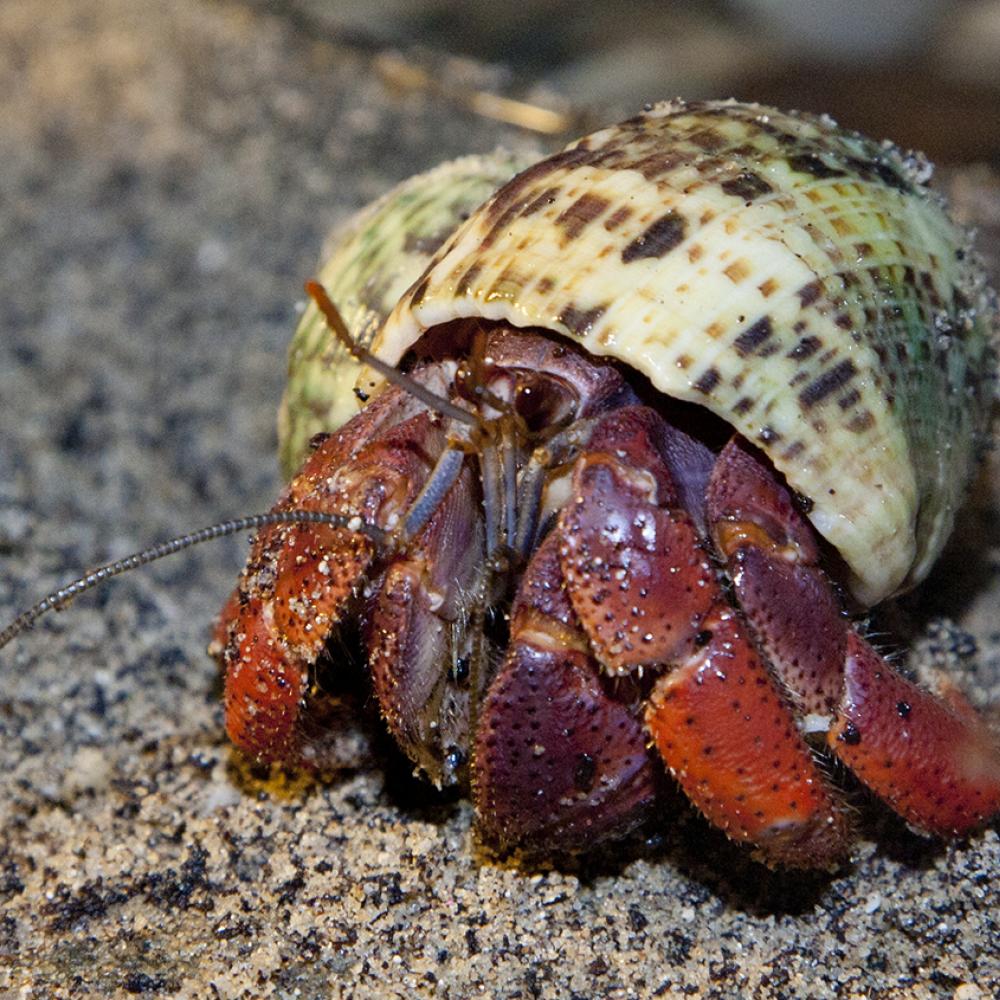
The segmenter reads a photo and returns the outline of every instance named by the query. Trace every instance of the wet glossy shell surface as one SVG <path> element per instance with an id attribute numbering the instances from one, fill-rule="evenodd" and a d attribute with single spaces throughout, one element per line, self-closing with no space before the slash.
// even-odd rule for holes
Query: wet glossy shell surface
<path id="1" fill-rule="evenodd" d="M 428 328 L 456 318 L 476 316 L 553 330 L 598 355 L 612 355 L 642 373 L 663 393 L 706 406 L 763 449 L 803 499 L 814 525 L 844 556 L 855 596 L 870 604 L 922 578 L 946 539 L 970 477 L 993 393 L 992 305 L 964 232 L 950 220 L 938 196 L 927 190 L 925 161 L 835 126 L 830 120 L 733 102 L 669 103 L 586 137 L 526 170 L 501 189 L 443 245 L 425 276 L 406 293 L 372 342 L 379 355 L 395 363 Z"/>
<path id="2" fill-rule="evenodd" d="M 402 182 L 374 203 L 358 212 L 330 237 L 318 278 L 336 304 L 351 334 L 365 347 L 405 290 L 421 275 L 436 250 L 471 213 L 530 160 L 501 150 L 493 154 L 460 158 Z M 289 350 L 289 376 L 279 415 L 280 461 L 286 480 L 296 471 L 306 455 L 309 439 L 316 433 L 334 429 L 355 414 L 362 404 L 353 391 L 361 367 L 330 334 L 314 303 L 309 302 L 300 320 Z"/>

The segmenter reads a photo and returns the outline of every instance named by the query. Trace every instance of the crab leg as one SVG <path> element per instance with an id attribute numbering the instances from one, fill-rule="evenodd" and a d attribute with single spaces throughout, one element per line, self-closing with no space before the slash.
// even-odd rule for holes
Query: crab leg
<path id="1" fill-rule="evenodd" d="M 658 751 L 687 795 L 708 819 L 735 839 L 750 842 L 767 862 L 803 867 L 826 865 L 842 855 L 847 831 L 844 816 L 796 728 L 792 714 L 719 587 L 691 517 L 681 508 L 669 469 L 655 444 L 660 434 L 660 419 L 650 410 L 629 406 L 604 419 L 575 468 L 571 499 L 559 519 L 560 554 L 570 600 L 601 664 L 612 673 L 668 665 L 655 685 L 644 719 Z"/>
<path id="2" fill-rule="evenodd" d="M 655 796 L 655 777 L 638 708 L 638 691 L 627 677 L 616 681 L 602 673 L 567 598 L 559 557 L 560 540 L 554 532 L 541 544 L 528 565 L 511 612 L 511 639 L 507 656 L 482 705 L 473 758 L 473 795 L 481 830 L 502 845 L 544 849 L 577 848 L 631 829 L 644 815 Z"/>
<path id="3" fill-rule="evenodd" d="M 721 452 L 708 491 L 709 520 L 717 548 L 728 563 L 737 597 L 771 662 L 795 703 L 808 715 L 807 728 L 827 731 L 827 746 L 868 787 L 918 829 L 944 836 L 961 835 L 1000 810 L 1000 749 L 988 729 L 956 690 L 940 698 L 908 681 L 863 640 L 842 613 L 832 587 L 818 566 L 818 552 L 814 536 L 789 495 L 747 444 L 736 437 Z"/>
<path id="4" fill-rule="evenodd" d="M 448 447 L 442 453 L 432 473 L 405 516 L 402 533 L 402 541 L 409 541 L 421 532 L 461 474 L 465 461 L 466 453 L 464 449 L 456 447 Z"/>
<path id="5" fill-rule="evenodd" d="M 438 785 L 454 784 L 464 763 L 469 739 L 470 701 L 478 698 L 480 690 L 471 690 L 472 673 L 446 669 L 445 664 L 470 663 L 475 654 L 468 626 L 483 591 L 481 575 L 485 572 L 483 528 L 471 471 L 468 462 L 441 497 L 421 533 L 405 551 L 389 563 L 369 605 L 366 637 L 374 688 L 386 723 L 402 749 Z M 481 683 L 483 671 L 476 671 L 475 684 Z"/>
<path id="6" fill-rule="evenodd" d="M 935 697 L 899 675 L 852 629 L 848 636 L 843 698 L 837 718 L 827 737 L 830 749 L 866 784 L 912 825 L 940 836 L 961 836 L 1000 810 L 1000 749 L 986 725 L 965 706 Z"/>

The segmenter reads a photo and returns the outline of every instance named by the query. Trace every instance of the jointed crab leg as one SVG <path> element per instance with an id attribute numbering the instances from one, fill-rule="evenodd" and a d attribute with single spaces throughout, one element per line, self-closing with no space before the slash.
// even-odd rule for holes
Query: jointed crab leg
<path id="1" fill-rule="evenodd" d="M 476 656 L 469 633 L 470 618 L 483 592 L 482 577 L 486 571 L 482 524 L 470 467 L 467 463 L 441 500 L 422 532 L 407 549 L 392 559 L 375 585 L 366 613 L 365 636 L 374 688 L 387 725 L 402 749 L 436 784 L 454 784 L 458 779 L 457 770 L 464 764 L 469 738 L 470 701 L 478 697 L 479 689 L 455 679 L 445 665 Z M 481 683 L 482 671 L 472 681 Z"/>
<path id="2" fill-rule="evenodd" d="M 566 595 L 559 557 L 560 538 L 553 532 L 535 552 L 524 575 L 511 612 L 511 640 L 506 657 L 482 704 L 473 757 L 473 795 L 482 831 L 499 843 L 545 850 L 574 848 L 626 831 L 643 817 L 656 792 L 656 773 L 646 749 L 646 737 L 637 708 L 639 692 L 628 678 L 614 680 L 601 670 Z"/>
<path id="3" fill-rule="evenodd" d="M 449 446 L 440 455 L 433 471 L 406 514 L 403 523 L 401 538 L 404 543 L 409 541 L 419 534 L 434 514 L 462 472 L 466 456 L 465 449 Z"/>
<path id="4" fill-rule="evenodd" d="M 709 517 L 716 545 L 728 564 L 739 602 L 792 699 L 816 720 L 807 728 L 826 729 L 828 748 L 867 785 L 915 827 L 944 836 L 961 835 L 1000 809 L 1000 748 L 989 730 L 957 691 L 942 699 L 906 680 L 865 642 L 842 614 L 829 582 L 818 566 L 818 552 L 811 531 L 789 496 L 746 443 L 734 438 L 721 452 L 708 494 Z"/>
<path id="5" fill-rule="evenodd" d="M 1000 810 L 1000 749 L 994 736 L 967 703 L 946 702 L 900 676 L 852 629 L 848 635 L 844 679 L 844 693 L 835 723 L 828 734 L 828 746 L 859 778 L 916 828 L 943 836 L 961 836 Z"/>
<path id="6" fill-rule="evenodd" d="M 689 798 L 714 823 L 734 838 L 753 843 L 765 861 L 803 867 L 830 864 L 844 852 L 847 825 L 834 797 L 795 726 L 791 711 L 717 582 L 690 516 L 681 509 L 669 470 L 656 446 L 659 418 L 644 408 L 624 408 L 604 420 L 574 471 L 572 498 L 560 517 L 561 557 L 570 599 L 601 663 L 610 671 L 634 670 L 646 664 L 667 667 L 655 685 L 644 719 L 657 749 Z"/>

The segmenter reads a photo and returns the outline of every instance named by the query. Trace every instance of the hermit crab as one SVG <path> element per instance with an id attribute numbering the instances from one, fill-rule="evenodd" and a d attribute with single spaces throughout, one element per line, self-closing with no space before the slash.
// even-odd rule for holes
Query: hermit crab
<path id="1" fill-rule="evenodd" d="M 828 867 L 844 856 L 851 836 L 848 812 L 831 772 L 844 768 L 919 831 L 957 837 L 1000 811 L 1000 750 L 995 737 L 956 689 L 922 689 L 866 641 L 852 615 L 921 581 L 944 545 L 983 444 L 994 385 L 993 304 L 964 233 L 927 188 L 924 162 L 818 118 L 739 102 L 662 103 L 525 168 L 508 156 L 460 161 L 408 182 L 361 215 L 341 236 L 296 335 L 281 425 L 287 487 L 253 543 L 250 559 L 216 629 L 214 648 L 225 668 L 226 729 L 236 745 L 259 761 L 314 764 L 307 725 L 318 660 L 337 660 L 336 635 L 361 643 L 384 724 L 415 766 L 435 784 L 469 786 L 482 834 L 504 846 L 579 850 L 628 831 L 654 810 L 665 771 L 709 821 L 773 866 Z"/>

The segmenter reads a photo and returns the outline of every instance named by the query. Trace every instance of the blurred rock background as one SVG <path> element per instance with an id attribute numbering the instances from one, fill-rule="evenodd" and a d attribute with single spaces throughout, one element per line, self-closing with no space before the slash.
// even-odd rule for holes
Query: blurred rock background
<path id="1" fill-rule="evenodd" d="M 844 124 L 923 150 L 938 162 L 951 163 L 980 159 L 1000 164 L 1000 0 L 712 0 L 697 4 L 676 0 L 645 0 L 584 4 L 569 0 L 466 2 L 452 0 L 291 0 L 287 3 L 253 0 L 269 9 L 310 21 L 316 29 L 374 49 L 395 48 L 419 65 L 432 51 L 449 53 L 452 73 L 483 74 L 483 65 L 495 69 L 495 80 L 511 95 L 557 110 L 571 105 L 605 112 L 605 118 L 666 97 L 698 98 L 732 96 L 833 115 Z"/>

